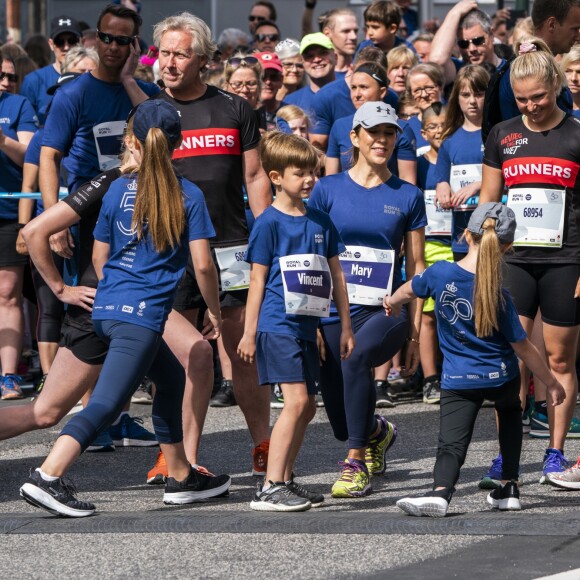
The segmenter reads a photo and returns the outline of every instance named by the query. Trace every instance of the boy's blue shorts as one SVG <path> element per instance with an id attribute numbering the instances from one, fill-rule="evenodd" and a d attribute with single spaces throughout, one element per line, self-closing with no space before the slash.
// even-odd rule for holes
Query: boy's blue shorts
<path id="1" fill-rule="evenodd" d="M 290 335 L 258 332 L 256 342 L 256 360 L 260 385 L 268 385 L 278 383 L 287 383 L 302 382 L 306 383 L 308 395 L 314 395 L 318 393 L 318 387 L 320 364 L 317 343 L 300 339 Z"/>

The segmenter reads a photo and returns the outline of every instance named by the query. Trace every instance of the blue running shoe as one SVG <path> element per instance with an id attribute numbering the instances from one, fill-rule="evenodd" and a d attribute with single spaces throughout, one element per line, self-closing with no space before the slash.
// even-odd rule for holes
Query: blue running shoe
<path id="1" fill-rule="evenodd" d="M 496 489 L 501 486 L 502 472 L 502 458 L 501 453 L 494 459 L 493 459 L 490 467 L 487 473 L 483 476 L 478 485 L 479 489 Z"/>
<path id="2" fill-rule="evenodd" d="M 560 450 L 552 448 L 547 448 L 545 452 L 543 463 L 543 474 L 539 482 L 541 484 L 549 484 L 549 481 L 547 477 L 549 473 L 559 473 L 565 471 L 570 465 L 563 454 Z"/>
<path id="3" fill-rule="evenodd" d="M 88 452 L 110 452 L 115 451 L 115 446 L 113 441 L 107 429 L 96 436 L 89 446 L 86 450 Z"/>
<path id="4" fill-rule="evenodd" d="M 110 427 L 109 432 L 115 446 L 120 447 L 138 446 L 139 447 L 150 447 L 158 445 L 155 435 L 142 426 L 143 420 L 138 417 L 132 417 L 125 412 L 117 424 Z"/>
<path id="5" fill-rule="evenodd" d="M 0 388 L 1 396 L 1 400 L 12 400 L 25 398 L 20 387 L 22 380 L 22 376 L 13 374 L 7 374 L 1 378 Z"/>

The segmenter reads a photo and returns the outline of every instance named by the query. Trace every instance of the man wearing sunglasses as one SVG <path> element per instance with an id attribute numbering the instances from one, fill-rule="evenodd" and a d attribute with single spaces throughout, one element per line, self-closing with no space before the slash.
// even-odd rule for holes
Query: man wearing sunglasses
<path id="1" fill-rule="evenodd" d="M 254 40 L 254 48 L 260 52 L 275 52 L 275 47 L 281 39 L 280 35 L 280 31 L 277 25 L 273 21 L 265 20 L 257 23 L 256 29 L 253 40 Z"/>
<path id="2" fill-rule="evenodd" d="M 99 173 L 119 165 L 118 157 L 127 116 L 134 106 L 160 91 L 157 85 L 134 80 L 133 76 L 139 57 L 137 38 L 142 19 L 135 11 L 119 5 L 108 5 L 100 14 L 97 25 L 97 50 L 99 57 L 99 64 L 97 68 L 80 76 L 57 91 L 46 121 L 40 159 L 40 187 L 45 208 L 49 208 L 58 201 L 59 177 L 62 163 L 66 171 L 68 191 L 73 191 Z M 69 231 L 64 231 L 51 238 L 52 250 L 66 258 L 72 257 L 72 242 Z"/>
<path id="3" fill-rule="evenodd" d="M 451 84 L 455 79 L 456 74 L 459 68 L 467 64 L 481 65 L 485 63 L 489 63 L 496 67 L 500 65 L 502 61 L 494 52 L 494 41 L 491 26 L 491 18 L 478 8 L 477 2 L 470 0 L 460 0 L 448 13 L 433 40 L 430 56 L 430 61 L 443 67 L 445 75 L 445 85 Z M 457 42 L 462 57 L 461 61 L 450 57 Z"/>
<path id="4" fill-rule="evenodd" d="M 40 125 L 44 124 L 46 116 L 46 110 L 52 98 L 46 91 L 56 84 L 59 78 L 61 70 L 61 65 L 69 49 L 79 44 L 81 37 L 81 30 L 77 21 L 67 16 L 57 16 L 51 20 L 51 33 L 48 41 L 55 58 L 54 63 L 26 75 L 19 93 L 28 99 L 36 111 Z"/>
<path id="5" fill-rule="evenodd" d="M 249 31 L 253 38 L 256 31 L 256 28 L 259 23 L 265 20 L 276 22 L 277 16 L 274 5 L 268 1 L 261 1 L 261 0 L 254 3 L 248 16 L 248 23 Z"/>

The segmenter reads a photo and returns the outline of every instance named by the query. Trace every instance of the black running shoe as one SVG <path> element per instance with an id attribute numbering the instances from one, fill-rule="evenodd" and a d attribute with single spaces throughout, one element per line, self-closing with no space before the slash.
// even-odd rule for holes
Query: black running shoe
<path id="1" fill-rule="evenodd" d="M 62 478 L 49 482 L 45 481 L 37 470 L 31 472 L 29 479 L 20 489 L 20 494 L 23 499 L 33 506 L 44 509 L 53 514 L 64 517 L 84 517 L 92 515 L 95 511 L 95 506 L 91 503 L 78 500 L 75 496 L 77 492 L 72 482 L 66 481 Z"/>
<path id="2" fill-rule="evenodd" d="M 210 403 L 210 407 L 229 407 L 237 405 L 235 398 L 232 381 L 228 380 L 223 380 L 220 388 L 216 394 L 211 398 Z"/>
<path id="3" fill-rule="evenodd" d="M 376 396 L 376 408 L 391 408 L 395 406 L 395 403 L 393 398 L 389 392 L 390 383 L 386 381 L 378 380 L 374 381 Z"/>
<path id="4" fill-rule="evenodd" d="M 311 502 L 311 507 L 315 508 L 321 506 L 324 501 L 324 495 L 310 491 L 306 488 L 295 481 L 293 473 L 290 482 L 286 482 L 286 487 L 293 493 L 299 497 L 307 499 Z"/>
<path id="5" fill-rule="evenodd" d="M 270 481 L 270 487 L 264 491 L 259 485 L 253 500 L 250 504 L 251 509 L 259 511 L 275 511 L 290 512 L 305 511 L 311 508 L 312 504 L 308 499 L 299 496 L 292 492 L 284 482 L 277 482 L 275 483 Z"/>
<path id="6" fill-rule="evenodd" d="M 189 476 L 184 481 L 178 481 L 171 477 L 167 478 L 165 487 L 165 491 L 163 500 L 165 504 L 172 505 L 176 505 L 187 504 L 221 495 L 228 490 L 231 484 L 231 478 L 227 475 L 208 475 L 191 467 Z"/>
<path id="7" fill-rule="evenodd" d="M 512 480 L 505 484 L 493 490 L 487 497 L 487 501 L 492 507 L 503 511 L 506 510 L 521 510 L 520 496 L 518 486 L 516 482 Z"/>

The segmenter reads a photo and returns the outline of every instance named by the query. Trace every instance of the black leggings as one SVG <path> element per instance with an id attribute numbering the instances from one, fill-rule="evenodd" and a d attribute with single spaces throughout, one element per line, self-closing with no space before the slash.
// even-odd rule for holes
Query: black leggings
<path id="1" fill-rule="evenodd" d="M 64 315 L 64 303 L 57 298 L 39 273 L 31 260 L 31 272 L 36 295 L 38 311 L 37 330 L 37 338 L 38 342 L 46 342 L 59 343 L 61 335 L 61 328 Z M 52 252 L 52 257 L 59 272 L 62 274 L 65 259 Z"/>
<path id="2" fill-rule="evenodd" d="M 502 455 L 502 479 L 517 481 L 522 444 L 521 407 L 519 395 L 520 379 L 519 375 L 500 387 L 491 388 L 453 390 L 443 389 L 441 394 L 440 409 L 440 426 L 439 441 L 434 472 L 434 486 L 451 489 L 455 486 L 471 440 L 476 419 L 484 399 L 494 401 L 498 417 L 500 450 Z"/>

